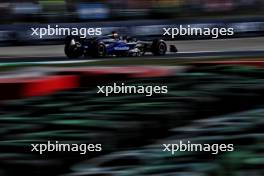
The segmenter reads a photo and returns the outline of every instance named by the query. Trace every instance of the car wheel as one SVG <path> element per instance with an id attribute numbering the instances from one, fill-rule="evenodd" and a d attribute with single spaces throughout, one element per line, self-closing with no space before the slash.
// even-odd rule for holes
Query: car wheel
<path id="1" fill-rule="evenodd" d="M 65 44 L 65 48 L 64 49 L 65 55 L 69 58 L 77 58 L 82 56 L 83 54 L 84 49 L 83 48 L 81 40 L 78 39 L 80 38 L 74 37 L 76 38 L 71 37 L 73 38 L 68 38 Z"/>
<path id="2" fill-rule="evenodd" d="M 154 40 L 152 44 L 152 53 L 155 55 L 165 55 L 167 51 L 167 47 L 166 43 L 162 40 Z"/>
<path id="3" fill-rule="evenodd" d="M 139 53 L 138 51 L 137 56 L 144 56 L 145 54 L 145 49 L 142 47 L 138 48 L 139 49 Z"/>
<path id="4" fill-rule="evenodd" d="M 95 57 L 105 57 L 107 52 L 106 49 L 106 48 L 105 44 L 101 42 L 101 43 L 96 44 L 94 54 Z"/>

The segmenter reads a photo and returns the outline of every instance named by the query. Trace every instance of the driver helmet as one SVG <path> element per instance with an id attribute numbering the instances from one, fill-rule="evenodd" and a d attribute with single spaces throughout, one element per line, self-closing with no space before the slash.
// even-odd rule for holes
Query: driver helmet
<path id="1" fill-rule="evenodd" d="M 119 34 L 115 31 L 113 31 L 112 34 L 112 38 L 116 39 L 119 38 Z"/>

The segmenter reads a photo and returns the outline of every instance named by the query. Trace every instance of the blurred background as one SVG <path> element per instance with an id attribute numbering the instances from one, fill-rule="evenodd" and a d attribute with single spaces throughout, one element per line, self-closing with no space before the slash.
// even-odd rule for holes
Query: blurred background
<path id="1" fill-rule="evenodd" d="M 263 15 L 263 6 L 264 2 L 261 0 L 126 0 L 128 1 L 120 0 L 85 0 L 81 1 L 69 0 L 31 0 L 33 1 L 25 0 L 15 0 L 9 1 L 1 0 L 0 4 L 1 12 L 1 24 L 7 24 L 16 22 L 20 23 L 27 22 L 44 22 L 46 23 L 55 22 L 59 23 L 64 22 L 74 22 L 98 20 L 110 21 L 115 20 L 156 19 L 198 18 L 213 17 L 232 17 L 259 16 Z"/>
<path id="2" fill-rule="evenodd" d="M 194 27 L 200 23 L 206 24 L 204 27 L 209 27 L 222 26 L 235 28 L 235 37 L 248 36 L 263 35 L 264 28 L 263 21 L 263 14 L 264 2 L 261 0 L 132 0 L 125 1 L 123 0 L 105 0 L 97 1 L 93 0 L 89 1 L 58 0 L 8 1 L 1 0 L 0 5 L 1 14 L 0 15 L 0 41 L 6 44 L 14 44 L 37 41 L 38 42 L 46 40 L 60 40 L 64 37 L 52 37 L 48 36 L 41 40 L 30 35 L 30 27 L 40 27 L 45 24 L 49 24 L 58 23 L 62 26 L 73 27 L 90 26 L 103 27 L 104 34 L 109 32 L 114 29 L 119 30 L 129 35 L 153 36 L 160 35 L 162 27 L 168 25 L 172 25 L 176 26 L 183 23 L 192 24 Z M 186 37 L 182 37 L 181 39 L 186 39 Z"/>
<path id="3" fill-rule="evenodd" d="M 0 0 L 0 150 L 0 176 L 151 176 L 264 176 L 264 166 L 264 90 L 264 0 L 97 0 L 85 1 L 41 0 L 37 1 L 11 0 Z M 120 57 L 98 58 L 82 58 L 71 60 L 65 57 L 63 43 L 65 36 L 45 36 L 41 39 L 31 35 L 31 27 L 47 27 L 48 24 L 58 24 L 62 27 L 102 27 L 103 35 L 117 29 L 121 35 L 129 35 L 147 39 L 161 37 L 163 27 L 176 27 L 182 24 L 190 24 L 194 27 L 199 26 L 212 28 L 217 27 L 234 28 L 235 34 L 232 38 L 222 38 L 213 40 L 209 38 L 184 36 L 175 38 L 176 41 L 166 41 L 177 46 L 179 53 L 159 57 L 145 56 L 137 58 Z M 98 84 L 123 83 L 127 85 L 167 85 L 170 93 L 146 98 L 144 95 L 116 95 L 105 97 L 96 93 Z M 103 143 L 103 152 L 80 155 L 76 153 L 53 152 L 42 155 L 31 151 L 30 144 L 47 143 L 48 140 L 64 143 Z M 161 143 L 176 143 L 180 140 L 189 141 L 194 143 L 225 144 L 234 143 L 235 152 L 218 153 L 215 157 L 206 152 L 178 152 L 174 155 L 162 152 Z"/>

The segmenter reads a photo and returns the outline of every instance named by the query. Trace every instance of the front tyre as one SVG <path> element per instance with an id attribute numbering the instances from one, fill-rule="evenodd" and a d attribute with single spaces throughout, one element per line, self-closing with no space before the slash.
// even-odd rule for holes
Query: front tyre
<path id="1" fill-rule="evenodd" d="M 167 51 L 167 47 L 166 43 L 162 40 L 154 40 L 152 44 L 152 53 L 155 55 L 160 56 L 165 55 Z"/>
<path id="2" fill-rule="evenodd" d="M 102 42 L 100 42 L 96 44 L 94 48 L 93 55 L 95 57 L 105 57 L 107 54 L 107 52 L 105 44 Z"/>
<path id="3" fill-rule="evenodd" d="M 84 51 L 81 40 L 77 37 L 67 37 L 65 44 L 64 50 L 65 54 L 68 58 L 77 58 L 82 56 L 84 52 Z"/>

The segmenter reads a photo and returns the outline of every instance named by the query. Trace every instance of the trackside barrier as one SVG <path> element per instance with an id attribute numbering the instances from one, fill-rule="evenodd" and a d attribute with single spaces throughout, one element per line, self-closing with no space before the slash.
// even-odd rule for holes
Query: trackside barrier
<path id="1" fill-rule="evenodd" d="M 243 65 L 247 66 L 260 67 L 264 67 L 264 61 L 262 60 L 249 60 L 251 61 L 245 60 L 230 60 L 228 61 L 209 61 L 197 63 L 197 65 Z"/>
<path id="2" fill-rule="evenodd" d="M 138 78 L 143 77 L 147 78 L 148 77 L 159 77 L 166 76 L 170 75 L 177 70 L 179 71 L 183 71 L 183 67 L 177 67 L 177 69 L 174 67 L 173 69 L 157 67 L 97 67 L 95 68 L 75 68 L 60 72 L 60 74 L 65 75 L 69 74 L 70 75 L 74 74 L 75 75 L 79 75 L 80 77 L 80 85 L 83 86 L 90 86 L 94 85 L 103 84 L 113 81 L 118 81 L 128 79 Z"/>
<path id="3" fill-rule="evenodd" d="M 48 76 L 43 76 L 36 78 L 26 78 L 22 79 L 12 78 L 6 78 L 0 79 L 0 100 L 14 99 L 30 97 L 35 96 L 41 96 L 51 94 L 57 91 L 75 88 L 79 86 L 78 77 L 73 75 L 65 75 L 67 76 L 59 75 L 61 76 L 55 75 L 50 76 L 46 75 Z"/>
<path id="4" fill-rule="evenodd" d="M 150 40 L 157 37 L 166 39 L 167 40 L 171 40 L 173 39 L 169 36 L 163 36 L 164 31 L 163 28 L 178 28 L 182 25 L 189 25 L 194 28 L 198 27 L 215 28 L 234 28 L 234 35 L 230 36 L 224 36 L 221 38 L 245 37 L 249 37 L 264 36 L 264 18 L 258 17 L 253 18 L 237 19 L 209 19 L 201 20 L 203 19 L 195 20 L 158 20 L 124 21 L 118 21 L 109 23 L 99 22 L 75 23 L 67 23 L 51 24 L 53 23 L 45 24 L 20 24 L 4 25 L 0 25 L 0 37 L 1 45 L 14 44 L 30 44 L 34 43 L 39 44 L 62 44 L 66 36 L 60 35 L 61 36 L 53 35 L 44 35 L 40 39 L 40 37 L 36 35 L 32 35 L 33 32 L 31 28 L 46 28 L 48 25 L 53 26 L 59 25 L 60 28 L 75 28 L 79 29 L 84 28 L 102 28 L 102 35 L 108 34 L 112 31 L 119 31 L 123 35 L 127 35 L 139 38 L 140 39 L 146 39 Z M 204 36 L 176 36 L 173 40 L 183 40 L 204 39 L 209 39 L 212 37 Z M 95 37 L 94 35 L 89 37 Z"/>
<path id="5" fill-rule="evenodd" d="M 171 68 L 161 67 L 137 67 L 100 67 L 68 68 L 60 69 L 56 72 L 51 70 L 52 75 L 49 74 L 34 78 L 27 77 L 22 79 L 14 78 L 0 78 L 0 100 L 14 99 L 30 97 L 35 96 L 41 96 L 51 94 L 58 91 L 63 90 L 71 89 L 81 87 L 86 87 L 110 83 L 108 82 L 123 80 L 140 78 L 157 77 L 169 76 L 174 74 L 177 72 L 181 72 L 185 71 L 185 67 L 175 67 Z"/>

